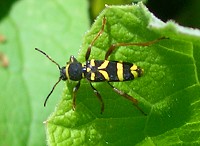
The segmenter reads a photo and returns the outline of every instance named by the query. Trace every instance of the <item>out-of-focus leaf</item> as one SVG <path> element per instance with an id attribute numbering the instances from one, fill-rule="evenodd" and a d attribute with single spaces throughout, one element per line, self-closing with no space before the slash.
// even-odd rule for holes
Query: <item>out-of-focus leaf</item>
<path id="1" fill-rule="evenodd" d="M 89 22 L 87 14 L 87 1 L 83 1 L 75 0 L 71 1 L 57 0 L 53 1 L 41 0 L 26 0 L 22 1 L 18 1 L 13 4 L 8 15 L 4 17 L 0 23 L 0 34 L 6 38 L 6 42 L 0 44 L 0 52 L 7 56 L 9 61 L 9 65 L 6 69 L 0 65 L 0 145 L 5 146 L 44 146 L 46 143 L 45 130 L 43 122 L 53 110 L 57 101 L 59 100 L 59 95 L 61 95 L 61 86 L 58 86 L 53 95 L 46 108 L 43 107 L 44 100 L 59 76 L 59 72 L 56 66 L 39 53 L 35 51 L 35 47 L 42 49 L 60 64 L 65 65 L 65 62 L 68 61 L 70 55 L 77 55 L 79 47 L 81 43 L 83 34 L 87 29 L 89 25 Z"/>

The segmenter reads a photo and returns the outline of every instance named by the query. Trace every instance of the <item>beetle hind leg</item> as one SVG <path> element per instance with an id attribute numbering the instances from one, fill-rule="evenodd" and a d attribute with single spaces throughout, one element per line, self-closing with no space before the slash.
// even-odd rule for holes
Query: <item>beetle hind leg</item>
<path id="1" fill-rule="evenodd" d="M 111 87 L 113 90 L 114 91 L 125 98 L 132 102 L 135 107 L 144 115 L 146 116 L 147 115 L 138 105 L 138 100 L 131 96 L 116 88 L 108 82 L 107 82 Z"/>

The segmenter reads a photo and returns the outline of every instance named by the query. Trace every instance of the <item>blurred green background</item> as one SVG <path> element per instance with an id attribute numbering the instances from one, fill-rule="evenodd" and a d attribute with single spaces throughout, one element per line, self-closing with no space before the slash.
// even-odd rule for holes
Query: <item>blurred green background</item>
<path id="1" fill-rule="evenodd" d="M 0 0 L 0 35 L 6 38 L 0 44 L 0 52 L 9 62 L 8 67 L 3 66 L 5 59 L 1 57 L 0 60 L 0 131 L 0 146 L 23 146 L 27 145 L 34 146 L 42 146 L 46 144 L 44 123 L 43 123 L 52 112 L 59 100 L 62 94 L 63 84 L 58 85 L 46 108 L 43 108 L 43 103 L 46 96 L 59 76 L 57 69 L 52 63 L 39 53 L 34 51 L 35 46 L 42 49 L 60 64 L 64 65 L 71 55 L 77 56 L 79 51 L 84 34 L 89 29 L 91 24 L 105 6 L 105 3 L 109 5 L 114 4 L 120 5 L 129 4 L 139 1 L 123 0 L 74 0 L 73 2 L 69 2 L 66 0 L 23 0 L 19 1 L 7 0 Z M 159 1 L 153 0 L 143 1 L 149 9 L 152 12 L 159 18 L 164 21 L 170 20 L 171 19 L 184 26 L 196 28 L 200 28 L 200 14 L 199 12 L 200 0 L 173 0 L 175 1 L 161 0 Z"/>
<path id="2" fill-rule="evenodd" d="M 173 20 L 181 25 L 190 27 L 199 28 L 200 28 L 200 15 L 199 11 L 200 5 L 200 1 L 198 0 L 170 0 L 144 0 L 90 0 L 90 11 L 91 21 L 98 15 L 100 11 L 104 8 L 105 4 L 112 5 L 116 5 L 136 3 L 136 2 L 141 1 L 145 3 L 145 4 L 154 15 L 159 18 L 163 21 L 165 22 L 168 20 Z"/>

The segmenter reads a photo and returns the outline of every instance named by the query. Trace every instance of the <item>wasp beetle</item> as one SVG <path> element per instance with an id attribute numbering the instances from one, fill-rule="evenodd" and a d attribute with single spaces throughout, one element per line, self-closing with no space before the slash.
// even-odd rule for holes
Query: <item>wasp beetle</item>
<path id="1" fill-rule="evenodd" d="M 60 75 L 59 79 L 53 87 L 52 89 L 46 98 L 44 104 L 45 107 L 49 97 L 52 93 L 57 84 L 62 80 L 64 81 L 68 80 L 77 81 L 76 85 L 73 89 L 73 95 L 72 100 L 73 106 L 73 110 L 75 110 L 76 104 L 76 94 L 80 86 L 80 83 L 81 79 L 86 78 L 89 82 L 91 87 L 101 103 L 101 113 L 103 113 L 104 109 L 104 103 L 102 98 L 100 94 L 95 88 L 92 84 L 92 82 L 107 82 L 110 87 L 117 93 L 124 97 L 133 103 L 136 108 L 143 114 L 146 115 L 146 114 L 138 105 L 138 100 L 111 85 L 110 82 L 114 82 L 129 81 L 134 79 L 143 75 L 144 70 L 138 66 L 132 63 L 126 62 L 113 61 L 109 61 L 108 58 L 113 51 L 117 48 L 123 46 L 148 46 L 153 44 L 163 39 L 165 39 L 165 37 L 161 37 L 152 41 L 139 43 L 122 43 L 112 44 L 109 48 L 105 55 L 105 56 L 104 60 L 97 60 L 93 59 L 89 60 L 90 55 L 92 47 L 96 40 L 100 37 L 104 30 L 104 28 L 106 24 L 106 17 L 104 16 L 102 21 L 102 25 L 100 30 L 94 38 L 90 44 L 85 55 L 85 63 L 80 63 L 74 56 L 70 56 L 69 62 L 66 63 L 66 66 L 62 67 L 44 52 L 37 48 L 35 48 L 35 49 L 43 54 L 50 60 L 57 65 L 60 71 Z"/>

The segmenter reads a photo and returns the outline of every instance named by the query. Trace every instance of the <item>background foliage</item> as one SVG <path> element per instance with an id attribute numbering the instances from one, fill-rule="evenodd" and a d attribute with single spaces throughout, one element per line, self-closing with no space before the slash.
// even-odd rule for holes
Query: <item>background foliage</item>
<path id="1" fill-rule="evenodd" d="M 74 84 L 67 84 L 68 88 L 62 93 L 63 84 L 58 85 L 45 109 L 43 107 L 44 99 L 57 79 L 59 74 L 56 67 L 46 58 L 34 50 L 35 47 L 42 49 L 55 59 L 60 64 L 64 66 L 70 55 L 77 56 L 81 43 L 82 46 L 78 59 L 84 62 L 84 54 L 89 43 L 100 28 L 103 12 L 82 43 L 83 37 L 89 26 L 88 11 L 89 5 L 87 1 L 78 1 L 68 2 L 63 0 L 49 1 L 24 0 L 22 1 L 0 1 L 0 11 L 0 33 L 6 38 L 5 42 L 0 44 L 0 53 L 4 54 L 9 59 L 9 67 L 0 66 L 0 116 L 0 145 L 46 145 L 45 130 L 43 121 L 46 121 L 48 140 L 53 145 L 55 141 L 62 145 L 64 143 L 77 145 L 81 144 L 118 145 L 125 144 L 129 145 L 136 144 L 140 145 L 187 144 L 199 144 L 199 99 L 200 95 L 199 91 L 199 31 L 187 29 L 178 26 L 171 22 L 166 25 L 154 18 L 149 13 L 144 7 L 140 5 L 140 10 L 133 11 L 132 15 L 135 24 L 122 22 L 117 23 L 122 13 L 105 12 L 108 18 L 108 26 L 103 37 L 96 43 L 91 57 L 102 59 L 106 49 L 112 43 L 123 41 L 147 41 L 160 36 L 168 36 L 171 40 L 161 42 L 149 48 L 140 48 L 134 47 L 125 51 L 122 49 L 115 52 L 111 59 L 116 60 L 120 59 L 132 62 L 135 62 L 145 68 L 145 77 L 128 83 L 116 83 L 115 86 L 138 98 L 141 106 L 148 114 L 147 118 L 142 115 L 127 101 L 118 96 L 110 90 L 109 86 L 102 84 L 95 85 L 105 99 L 106 109 L 104 114 L 100 116 L 100 105 L 87 82 L 83 81 L 78 97 L 77 102 L 78 106 L 76 112 L 71 111 L 71 90 Z M 63 97 L 56 111 L 47 121 L 47 117 L 54 111 L 56 105 L 60 100 L 61 93 Z M 195 11 L 197 1 L 191 1 L 189 8 Z M 184 21 L 192 24 L 191 26 L 197 26 L 199 19 L 193 19 L 194 23 L 191 21 Z M 118 35 L 118 29 L 122 24 L 124 28 L 122 35 Z M 180 13 L 183 20 L 188 13 Z M 139 23 L 142 23 L 142 29 L 137 29 Z M 126 57 L 126 55 L 134 54 L 134 58 Z M 135 27 L 127 29 L 125 24 Z M 111 38 L 111 41 L 104 41 L 104 38 Z M 132 34 L 125 33 L 128 29 Z M 121 40 L 120 36 L 126 36 Z M 68 142 L 64 140 L 67 136 Z M 130 36 L 132 40 L 127 40 Z M 199 13 L 195 13 L 197 17 Z M 126 136 L 128 132 L 130 136 Z M 119 25 L 112 25 L 115 23 Z"/>
<path id="2" fill-rule="evenodd" d="M 165 22 L 168 20 L 174 20 L 180 24 L 184 26 L 194 27 L 196 28 L 200 28 L 200 16 L 199 9 L 200 1 L 198 0 L 189 0 L 191 1 L 183 0 L 175 0 L 171 1 L 167 0 L 158 0 L 160 1 L 154 0 L 107 0 L 90 0 L 90 15 L 92 19 L 96 18 L 96 17 L 102 10 L 106 4 L 129 4 L 136 3 L 140 1 L 144 2 L 147 6 L 150 11 L 157 17 L 163 21 Z"/>
<path id="3" fill-rule="evenodd" d="M 44 146 L 46 143 L 44 123 L 43 123 L 54 109 L 56 104 L 59 100 L 62 92 L 63 86 L 61 83 L 54 92 L 53 97 L 45 109 L 43 106 L 44 100 L 55 82 L 58 78 L 59 74 L 57 67 L 46 58 L 34 50 L 35 46 L 43 50 L 53 57 L 59 64 L 64 65 L 72 54 L 77 56 L 82 40 L 83 36 L 88 29 L 89 25 L 87 10 L 88 6 L 87 1 L 83 1 L 75 0 L 71 2 L 61 0 L 49 1 L 43 0 L 41 1 L 28 0 L 13 2 L 10 6 L 10 11 L 1 19 L 0 32 L 6 38 L 6 42 L 0 45 L 0 51 L 9 59 L 9 66 L 6 68 L 0 67 L 0 104 L 0 145 L 27 146 Z"/>

